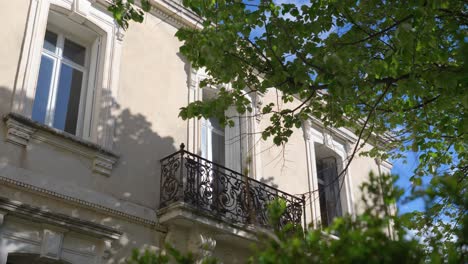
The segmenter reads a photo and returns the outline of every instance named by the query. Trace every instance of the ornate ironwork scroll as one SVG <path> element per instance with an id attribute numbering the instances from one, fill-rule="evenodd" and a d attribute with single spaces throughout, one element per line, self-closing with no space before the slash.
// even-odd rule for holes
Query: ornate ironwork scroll
<path id="1" fill-rule="evenodd" d="M 185 151 L 181 144 L 181 150 L 161 160 L 161 180 L 160 207 L 162 208 L 179 201 L 184 202 L 215 217 L 237 224 L 252 224 L 264 226 L 270 226 L 267 214 L 267 207 L 269 203 L 277 198 L 283 199 L 286 203 L 286 210 L 280 220 L 280 227 L 290 223 L 300 227 L 305 203 L 304 199 L 289 194 L 210 161 L 192 153 Z"/>

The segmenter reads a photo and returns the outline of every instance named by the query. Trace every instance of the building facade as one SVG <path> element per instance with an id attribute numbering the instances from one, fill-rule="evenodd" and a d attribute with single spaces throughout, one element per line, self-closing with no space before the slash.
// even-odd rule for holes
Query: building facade
<path id="1" fill-rule="evenodd" d="M 126 32 L 117 26 L 107 8 L 109 0 L 6 0 L 0 2 L 3 20 L 0 56 L 0 219 L 0 264 L 32 263 L 46 261 L 60 263 L 123 263 L 134 248 L 156 249 L 168 241 L 182 250 L 191 250 L 201 257 L 213 254 L 225 263 L 242 263 L 249 254 L 249 243 L 255 243 L 256 226 L 266 226 L 265 206 L 272 198 L 281 197 L 287 201 L 288 210 L 284 220 L 305 226 L 311 224 L 316 227 L 330 223 L 335 216 L 360 212 L 360 184 L 366 180 L 369 172 L 388 173 L 392 167 L 388 162 L 376 163 L 373 159 L 357 156 L 342 176 L 338 177 L 357 141 L 356 135 L 345 129 L 324 128 L 318 121 L 311 119 L 295 132 L 285 147 L 277 147 L 269 140 L 263 142 L 258 132 L 267 126 L 269 118 L 256 111 L 253 116 L 236 117 L 234 127 L 222 128 L 216 119 L 184 121 L 178 117 L 179 108 L 197 100 L 207 100 L 216 94 L 216 88 L 199 89 L 199 82 L 206 77 L 202 71 L 193 69 L 179 52 L 180 43 L 174 35 L 179 27 L 198 27 L 198 18 L 178 3 L 170 0 L 151 0 L 154 7 L 142 24 L 132 24 Z M 250 98 L 254 111 L 276 98 L 276 93 L 255 94 Z"/>

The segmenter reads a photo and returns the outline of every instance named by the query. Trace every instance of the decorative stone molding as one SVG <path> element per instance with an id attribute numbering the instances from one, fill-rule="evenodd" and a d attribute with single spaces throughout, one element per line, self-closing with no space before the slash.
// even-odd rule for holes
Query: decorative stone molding
<path id="1" fill-rule="evenodd" d="M 302 123 L 303 135 L 305 140 L 310 140 L 311 138 L 311 124 L 310 120 L 304 120 Z"/>
<path id="2" fill-rule="evenodd" d="M 217 243 L 215 238 L 205 233 L 199 232 L 196 230 L 194 230 L 191 235 L 189 243 L 188 248 L 190 251 L 195 253 L 197 257 L 197 263 L 203 263 L 203 261 L 212 256 Z"/>
<path id="3" fill-rule="evenodd" d="M 13 186 L 19 188 L 57 199 L 60 199 L 73 204 L 86 208 L 94 210 L 98 212 L 113 216 L 122 218 L 135 223 L 142 224 L 158 231 L 163 232 L 167 232 L 167 229 L 163 227 L 154 221 L 146 219 L 140 217 L 107 207 L 98 204 L 62 194 L 57 192 L 38 187 L 33 185 L 0 176 L 0 183 Z M 7 208 L 5 209 L 3 205 L 2 205 L 4 198 L 0 197 L 0 210 L 12 211 Z"/>
<path id="4" fill-rule="evenodd" d="M 348 157 L 352 155 L 354 148 L 354 144 L 353 144 L 349 142 L 348 141 L 345 145 L 345 150 Z"/>
<path id="5" fill-rule="evenodd" d="M 91 4 L 95 1 L 83 0 L 75 0 L 72 2 L 72 6 L 71 11 L 69 15 L 70 19 L 80 24 L 84 23 L 86 20 L 88 15 L 89 15 Z"/>
<path id="6" fill-rule="evenodd" d="M 110 176 L 112 171 L 113 165 L 117 162 L 117 158 L 107 155 L 103 155 L 99 153 L 94 157 L 93 164 L 93 171 L 101 174 L 106 176 Z"/>
<path id="7" fill-rule="evenodd" d="M 123 41 L 125 35 L 125 31 L 122 27 L 118 27 L 118 29 L 116 31 L 116 37 L 118 41 Z"/>
<path id="8" fill-rule="evenodd" d="M 112 255 L 112 241 L 110 240 L 105 240 L 101 259 L 105 261 L 110 259 Z"/>
<path id="9" fill-rule="evenodd" d="M 197 15 L 179 3 L 175 1 L 151 0 L 150 2 L 154 8 L 150 11 L 152 14 L 157 16 L 167 23 L 169 23 L 176 27 L 181 27 L 186 26 L 194 28 L 201 28 L 202 24 L 202 19 Z"/>
<path id="10" fill-rule="evenodd" d="M 33 128 L 29 126 L 23 124 L 13 119 L 6 119 L 5 122 L 6 122 L 7 132 L 6 137 L 6 141 L 25 147 L 27 146 L 32 135 L 36 130 Z"/>
<path id="11" fill-rule="evenodd" d="M 62 250 L 62 246 L 64 234 L 63 233 L 58 231 L 51 228 L 47 228 L 43 230 L 43 240 L 41 244 L 41 248 L 40 257 L 43 258 L 55 260 L 59 260 L 60 258 L 60 254 Z"/>
<path id="12" fill-rule="evenodd" d="M 5 216 L 6 216 L 8 212 L 5 210 L 0 210 L 0 226 L 2 226 L 5 220 Z"/>
<path id="13" fill-rule="evenodd" d="M 49 255 L 55 258 L 59 257 L 54 254 L 56 247 L 56 242 L 60 241 L 58 236 L 67 230 L 72 230 L 78 233 L 86 234 L 94 237 L 105 238 L 113 240 L 119 239 L 122 233 L 112 228 L 66 215 L 63 214 L 46 211 L 38 207 L 32 206 L 15 201 L 10 200 L 6 198 L 0 197 L 0 212 L 4 212 L 3 215 L 7 213 L 18 217 L 27 219 L 36 223 L 43 223 L 45 227 L 44 236 L 47 236 L 44 241 L 49 240 L 53 243 L 42 251 L 45 255 Z"/>
<path id="14" fill-rule="evenodd" d="M 324 128 L 322 132 L 323 138 L 323 144 L 327 147 L 331 149 L 334 149 L 333 138 L 329 131 L 328 131 L 325 129 Z"/>
<path id="15" fill-rule="evenodd" d="M 114 165 L 119 158 L 119 155 L 96 144 L 67 133 L 37 122 L 16 113 L 10 113 L 4 117 L 4 120 L 7 125 L 7 133 L 6 140 L 9 142 L 26 147 L 32 139 L 40 142 L 44 142 L 49 144 L 86 157 L 91 159 L 93 163 L 93 171 L 106 176 L 110 176 Z"/>

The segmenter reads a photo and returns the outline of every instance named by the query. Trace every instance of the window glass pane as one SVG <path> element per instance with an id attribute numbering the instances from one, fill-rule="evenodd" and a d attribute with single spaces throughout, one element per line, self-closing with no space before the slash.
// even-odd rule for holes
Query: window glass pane
<path id="1" fill-rule="evenodd" d="M 63 63 L 61 66 L 59 81 L 57 89 L 57 93 L 53 126 L 58 129 L 62 130 L 75 135 L 77 126 L 81 89 L 83 78 L 83 73 Z"/>
<path id="2" fill-rule="evenodd" d="M 42 55 L 39 72 L 35 96 L 32 113 L 32 119 L 41 123 L 45 123 L 46 113 L 52 78 L 52 74 L 54 65 L 54 61 L 48 57 Z"/>
<path id="3" fill-rule="evenodd" d="M 207 126 L 207 122 L 204 118 L 202 121 L 201 130 L 201 153 L 202 157 L 208 159 L 207 142 L 208 138 L 207 131 L 208 131 Z"/>
<path id="4" fill-rule="evenodd" d="M 319 191 L 320 205 L 322 220 L 322 224 L 327 225 L 331 224 L 334 218 L 342 215 L 341 203 L 340 196 L 340 187 L 342 187 L 342 180 L 338 180 L 337 165 L 335 159 L 331 158 L 325 158 L 317 162 L 317 171 L 319 182 Z"/>
<path id="5" fill-rule="evenodd" d="M 213 117 L 209 119 L 211 124 L 213 128 L 214 129 L 220 132 L 223 132 L 224 130 L 224 129 L 221 125 L 217 118 L 213 118 Z"/>
<path id="6" fill-rule="evenodd" d="M 225 165 L 225 139 L 223 135 L 220 135 L 214 132 L 212 132 L 212 152 L 213 162 L 223 166 Z"/>
<path id="7" fill-rule="evenodd" d="M 57 39 L 57 34 L 47 30 L 45 35 L 43 48 L 50 51 L 55 53 L 56 49 Z"/>
<path id="8" fill-rule="evenodd" d="M 71 41 L 67 39 L 65 39 L 63 54 L 63 58 L 64 57 L 80 65 L 84 65 L 86 48 L 82 46 Z"/>
<path id="9" fill-rule="evenodd" d="M 326 199 L 325 194 L 325 186 L 324 188 L 323 184 L 318 184 L 319 199 L 320 209 L 321 218 L 321 222 L 323 226 L 328 226 L 329 224 L 328 211 Z"/>

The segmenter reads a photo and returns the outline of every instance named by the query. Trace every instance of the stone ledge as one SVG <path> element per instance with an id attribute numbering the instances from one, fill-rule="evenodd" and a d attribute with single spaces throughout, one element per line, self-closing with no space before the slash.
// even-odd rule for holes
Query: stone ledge
<path id="1" fill-rule="evenodd" d="M 17 216 L 38 223 L 46 223 L 55 226 L 75 231 L 79 233 L 85 233 L 92 236 L 102 238 L 106 238 L 115 240 L 121 238 L 122 232 L 116 230 L 99 224 L 68 216 L 63 214 L 46 211 L 39 208 L 1 197 L 0 198 L 0 208 L 4 213 L 4 214 Z"/>
<path id="2" fill-rule="evenodd" d="M 23 147 L 26 147 L 31 139 L 49 144 L 92 159 L 93 163 L 93 171 L 106 176 L 110 176 L 113 167 L 119 158 L 119 155 L 95 143 L 83 139 L 65 132 L 48 126 L 16 113 L 8 113 L 3 119 L 6 124 L 7 130 L 6 137 L 6 141 Z"/>
<path id="3" fill-rule="evenodd" d="M 36 194 L 65 202 L 70 205 L 92 210 L 96 212 L 115 217 L 148 227 L 164 233 L 166 229 L 157 223 L 156 213 L 152 208 L 143 207 L 133 203 L 117 199 L 111 196 L 98 192 L 93 191 L 89 189 L 85 189 L 75 185 L 67 185 L 59 179 L 54 179 L 53 184 L 43 179 L 47 178 L 40 174 L 36 173 L 20 168 L 3 164 L 0 164 L 0 185 L 16 188 L 25 191 L 29 193 Z"/>
<path id="4" fill-rule="evenodd" d="M 258 233 L 265 232 L 264 228 L 258 227 L 251 225 L 234 225 L 209 215 L 183 202 L 177 202 L 158 210 L 157 214 L 159 219 L 159 223 L 163 225 L 178 225 L 193 228 L 195 225 L 206 230 L 211 233 L 215 233 L 216 240 L 229 240 L 236 239 L 241 246 L 246 241 L 256 241 Z"/>

